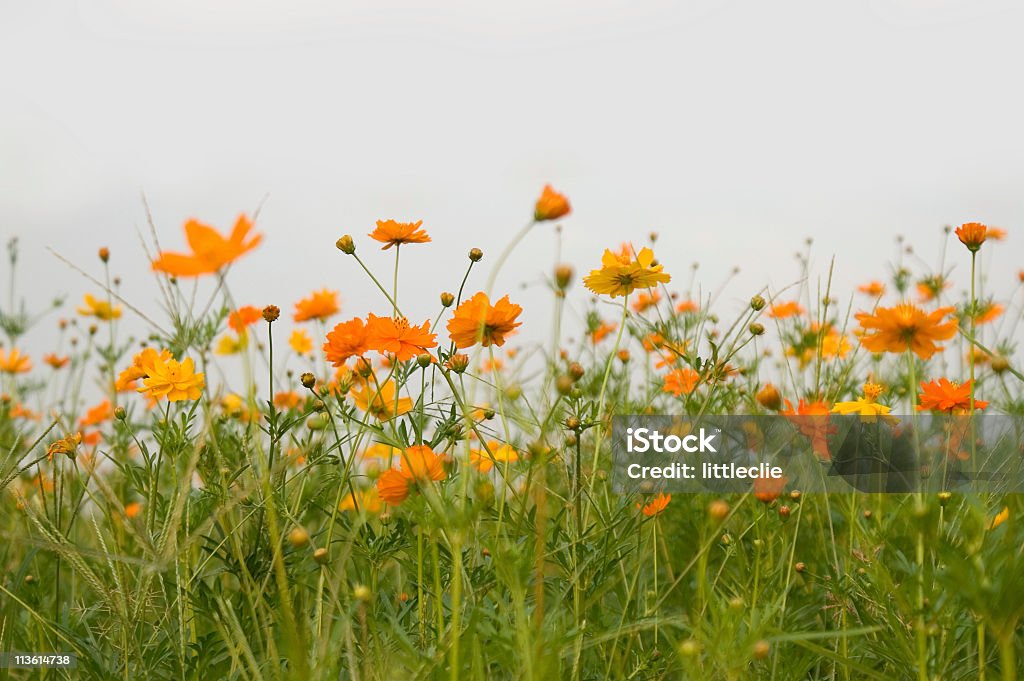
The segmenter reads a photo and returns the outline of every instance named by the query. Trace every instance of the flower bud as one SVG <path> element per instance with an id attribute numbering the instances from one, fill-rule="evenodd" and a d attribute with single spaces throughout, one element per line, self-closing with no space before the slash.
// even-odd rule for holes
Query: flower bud
<path id="1" fill-rule="evenodd" d="M 262 309 L 262 316 L 266 322 L 271 323 L 277 320 L 280 315 L 280 309 L 275 305 L 269 305 Z"/>
<path id="2" fill-rule="evenodd" d="M 369 588 L 366 585 L 360 584 L 354 587 L 353 592 L 353 596 L 357 601 L 366 602 L 370 600 L 372 594 Z"/>
<path id="3" fill-rule="evenodd" d="M 455 300 L 455 296 L 449 292 L 442 292 L 440 295 L 440 301 L 443 307 L 447 308 L 452 306 Z"/>
<path id="4" fill-rule="evenodd" d="M 750 307 L 755 311 L 760 311 L 765 307 L 766 303 L 765 299 L 761 295 L 756 295 L 750 299 Z"/>
<path id="5" fill-rule="evenodd" d="M 313 560 L 320 565 L 324 565 L 328 563 L 329 559 L 328 552 L 326 548 L 321 547 L 316 549 L 313 554 Z"/>
<path id="6" fill-rule="evenodd" d="M 557 377 L 555 384 L 556 389 L 558 393 L 564 396 L 569 395 L 572 390 L 574 382 L 572 378 L 568 375 L 562 374 Z"/>
<path id="7" fill-rule="evenodd" d="M 420 353 L 416 359 L 417 365 L 421 368 L 426 368 L 431 364 L 432 360 L 432 356 L 428 353 Z"/>
<path id="8" fill-rule="evenodd" d="M 353 238 L 347 234 L 339 238 L 336 242 L 336 247 L 345 254 L 351 255 L 355 253 L 356 247 Z"/>
<path id="9" fill-rule="evenodd" d="M 1009 361 L 1005 356 L 999 355 L 994 355 L 991 360 L 991 369 L 997 374 L 1001 374 L 1007 371 L 1010 366 Z"/>
<path id="10" fill-rule="evenodd" d="M 464 373 L 468 367 L 470 359 L 465 353 L 458 353 L 451 356 L 445 364 L 445 366 L 455 373 L 460 374 Z"/>
<path id="11" fill-rule="evenodd" d="M 780 394 L 772 383 L 767 383 L 756 393 L 755 397 L 759 404 L 767 409 L 777 411 L 782 406 L 782 399 Z"/>
<path id="12" fill-rule="evenodd" d="M 711 502 L 708 506 L 708 514 L 710 518 L 716 522 L 721 522 L 729 515 L 730 509 L 728 503 L 723 500 L 719 499 Z"/>
<path id="13" fill-rule="evenodd" d="M 762 639 L 755 642 L 752 648 L 752 654 L 755 659 L 760 660 L 764 660 L 769 656 L 771 649 L 769 642 Z"/>
<path id="14" fill-rule="evenodd" d="M 119 406 L 114 409 L 114 416 L 117 420 L 124 421 L 127 415 L 124 406 Z"/>
<path id="15" fill-rule="evenodd" d="M 569 416 L 565 421 L 565 426 L 570 430 L 576 430 L 580 428 L 581 424 L 580 419 L 574 416 Z"/>
<path id="16" fill-rule="evenodd" d="M 761 324 L 757 322 L 752 322 L 748 327 L 749 332 L 753 335 L 758 336 L 763 335 L 765 331 L 765 327 Z"/>
<path id="17" fill-rule="evenodd" d="M 585 374 L 585 370 L 583 366 L 578 362 L 574 362 L 569 365 L 568 371 L 569 375 L 574 381 L 578 381 Z"/>
<path id="18" fill-rule="evenodd" d="M 556 266 L 554 275 L 556 286 L 561 290 L 567 289 L 571 283 L 574 275 L 574 269 L 569 265 L 564 264 Z"/>
<path id="19" fill-rule="evenodd" d="M 478 248 L 472 248 L 469 252 L 468 256 L 471 261 L 475 263 L 480 261 L 483 257 L 483 251 Z"/>
<path id="20" fill-rule="evenodd" d="M 103 247 L 98 250 L 98 255 L 100 259 L 103 263 L 107 263 L 109 261 L 110 253 L 109 249 L 107 247 Z"/>
<path id="21" fill-rule="evenodd" d="M 288 542 L 296 549 L 301 549 L 307 547 L 310 541 L 310 534 L 303 526 L 297 526 L 288 533 Z"/>
<path id="22" fill-rule="evenodd" d="M 304 372 L 300 377 L 300 381 L 303 387 L 307 389 L 311 389 L 315 386 L 316 382 L 316 378 L 312 373 L 308 372 Z"/>

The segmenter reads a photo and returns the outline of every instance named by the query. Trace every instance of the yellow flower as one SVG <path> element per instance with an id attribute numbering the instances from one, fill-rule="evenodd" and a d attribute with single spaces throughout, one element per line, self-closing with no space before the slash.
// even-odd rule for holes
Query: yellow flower
<path id="1" fill-rule="evenodd" d="M 248 346 L 248 335 L 235 336 L 227 334 L 219 339 L 214 350 L 214 354 L 221 355 L 230 355 L 239 354 Z"/>
<path id="2" fill-rule="evenodd" d="M 503 464 L 518 461 L 519 457 L 515 449 L 507 444 L 502 444 L 496 441 L 488 441 L 488 447 L 490 453 L 485 449 L 470 449 L 470 456 L 471 464 L 482 473 L 487 473 L 494 467 L 495 463 Z"/>
<path id="3" fill-rule="evenodd" d="M 289 344 L 296 353 L 302 355 L 310 353 L 313 349 L 313 341 L 307 332 L 303 329 L 296 329 L 291 334 L 289 338 Z"/>
<path id="4" fill-rule="evenodd" d="M 195 372 L 192 358 L 187 358 L 180 362 L 173 359 L 164 360 L 160 355 L 150 357 L 148 362 L 143 365 L 145 376 L 142 380 L 143 386 L 136 389 L 141 393 L 147 393 L 154 400 L 165 396 L 169 401 L 198 400 L 205 385 L 204 374 Z"/>
<path id="5" fill-rule="evenodd" d="M 30 371 L 32 364 L 29 356 L 22 353 L 16 348 L 12 348 L 8 354 L 0 347 L 0 373 L 8 373 L 10 374 L 23 373 Z"/>
<path id="6" fill-rule="evenodd" d="M 884 392 L 884 386 L 868 382 L 863 387 L 864 395 L 855 401 L 836 402 L 831 412 L 843 415 L 859 415 L 871 420 L 878 416 L 885 416 L 890 412 L 891 408 L 876 402 L 877 398 Z"/>
<path id="7" fill-rule="evenodd" d="M 63 438 L 57 440 L 50 444 L 47 450 L 47 457 L 50 461 L 55 454 L 63 454 L 74 460 L 78 447 L 82 441 L 82 433 L 76 433 L 73 435 L 69 435 Z"/>
<path id="8" fill-rule="evenodd" d="M 122 307 L 119 305 L 113 307 L 109 301 L 99 300 L 90 294 L 84 294 L 83 305 L 77 308 L 77 312 L 84 316 L 93 316 L 103 321 L 107 321 L 120 318 L 122 314 Z"/>
<path id="9" fill-rule="evenodd" d="M 388 381 L 378 387 L 375 382 L 362 382 L 362 387 L 353 394 L 353 398 L 359 409 L 372 415 L 379 420 L 384 421 L 406 413 L 412 410 L 413 404 L 411 398 L 403 397 L 396 400 L 396 387 L 394 381 Z"/>
<path id="10" fill-rule="evenodd" d="M 625 296 L 637 289 L 645 289 L 671 281 L 670 275 L 662 272 L 663 266 L 655 263 L 653 251 L 644 247 L 634 259 L 627 253 L 616 254 L 606 249 L 602 259 L 602 267 L 592 271 L 584 280 L 586 287 L 595 294 L 607 294 L 612 297 Z"/>

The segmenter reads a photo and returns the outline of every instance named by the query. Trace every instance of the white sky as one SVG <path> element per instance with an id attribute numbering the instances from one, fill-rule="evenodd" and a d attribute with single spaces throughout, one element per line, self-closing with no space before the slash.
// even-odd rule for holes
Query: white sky
<path id="1" fill-rule="evenodd" d="M 1024 107 L 1019 70 L 1024 62 L 1024 8 L 1009 0 L 867 0 L 841 3 L 789 0 L 510 2 L 384 0 L 362 3 L 180 0 L 176 2 L 7 0 L 0 3 L 0 238 L 22 237 L 21 290 L 37 303 L 68 291 L 74 304 L 90 286 L 44 250 L 50 245 L 97 273 L 96 248 L 106 245 L 136 304 L 155 311 L 156 294 L 134 232 L 145 220 L 139 195 L 148 195 L 166 249 L 182 247 L 181 224 L 193 215 L 227 230 L 236 214 L 266 200 L 259 226 L 266 244 L 234 268 L 231 287 L 240 303 L 290 305 L 316 287 L 341 289 L 346 319 L 383 303 L 332 242 L 345 231 L 356 235 L 363 254 L 373 250 L 365 236 L 377 218 L 422 219 L 436 242 L 404 253 L 403 306 L 414 320 L 434 315 L 437 292 L 457 287 L 469 246 L 481 246 L 492 258 L 528 217 L 541 186 L 548 181 L 570 196 L 575 210 L 566 227 L 564 255 L 581 272 L 597 265 L 602 248 L 658 230 L 658 256 L 684 287 L 692 261 L 700 260 L 704 289 L 715 289 L 735 264 L 743 270 L 723 299 L 738 306 L 764 283 L 787 284 L 797 276 L 793 254 L 811 234 L 820 273 L 834 253 L 841 287 L 884 275 L 896 232 L 906 234 L 930 262 L 938 257 L 941 225 L 977 220 L 1011 229 L 1011 240 L 997 251 L 991 271 L 1010 287 L 1019 268 L 1024 178 Z M 537 286 L 520 292 L 517 283 L 537 280 L 554 262 L 554 238 L 544 224 L 514 257 L 499 284 L 528 305 L 523 319 L 544 338 L 550 305 Z M 49 323 L 28 348 L 36 357 L 48 349 Z M 368 256 L 384 273 L 391 253 Z"/>

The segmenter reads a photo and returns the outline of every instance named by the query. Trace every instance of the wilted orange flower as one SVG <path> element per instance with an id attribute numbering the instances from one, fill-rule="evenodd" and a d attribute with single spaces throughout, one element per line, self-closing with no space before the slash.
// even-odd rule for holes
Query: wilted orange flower
<path id="1" fill-rule="evenodd" d="M 89 294 L 85 294 L 82 306 L 78 307 L 77 311 L 80 315 L 87 316 L 93 316 L 103 321 L 109 321 L 113 319 L 119 319 L 122 315 L 122 309 L 121 305 L 113 306 L 107 300 L 100 300 Z"/>
<path id="2" fill-rule="evenodd" d="M 428 446 L 418 445 L 404 449 L 399 458 L 399 468 L 390 468 L 382 473 L 377 482 L 377 491 L 381 500 L 390 505 L 398 505 L 407 498 L 413 484 L 444 480 L 447 476 L 441 457 Z"/>
<path id="3" fill-rule="evenodd" d="M 700 374 L 688 366 L 680 369 L 676 369 L 668 373 L 664 378 L 663 392 L 670 393 L 678 397 L 683 394 L 690 394 L 695 390 L 700 378 Z"/>
<path id="4" fill-rule="evenodd" d="M 488 448 L 490 452 L 483 448 L 470 450 L 470 461 L 473 466 L 482 473 L 486 473 L 492 470 L 496 463 L 501 464 L 515 462 L 519 460 L 518 452 L 514 448 L 507 444 L 503 444 L 496 441 L 492 440 L 488 442 Z"/>
<path id="5" fill-rule="evenodd" d="M 7 353 L 0 347 L 0 373 L 16 374 L 19 373 L 26 373 L 31 370 L 32 365 L 29 356 L 21 353 L 17 348 L 13 348 Z"/>
<path id="6" fill-rule="evenodd" d="M 65 355 L 60 357 L 53 353 L 50 353 L 43 356 L 43 361 L 54 369 L 60 369 L 66 366 L 70 362 L 70 358 Z"/>
<path id="7" fill-rule="evenodd" d="M 194 219 L 189 219 L 184 227 L 188 244 L 193 253 L 162 253 L 152 264 L 153 270 L 180 277 L 193 277 L 214 273 L 253 249 L 262 241 L 262 235 L 256 234 L 246 240 L 254 223 L 243 214 L 238 217 L 230 235 L 226 239 L 213 228 Z"/>
<path id="8" fill-rule="evenodd" d="M 426 321 L 418 327 L 410 325 L 406 318 L 378 317 L 371 313 L 366 324 L 366 341 L 368 349 L 393 355 L 398 361 L 405 361 L 436 347 L 436 334 L 429 332 L 430 322 Z"/>
<path id="9" fill-rule="evenodd" d="M 165 397 L 170 401 L 198 400 L 205 385 L 204 373 L 195 373 L 193 360 L 189 357 L 180 362 L 173 359 L 164 359 L 155 352 L 147 358 L 142 368 L 145 372 L 145 376 L 142 380 L 143 386 L 138 388 L 138 392 L 143 393 L 154 399 Z"/>
<path id="10" fill-rule="evenodd" d="M 313 341 L 307 332 L 303 329 L 294 329 L 290 335 L 289 340 L 289 345 L 297 354 L 302 355 L 312 352 L 313 348 Z"/>
<path id="11" fill-rule="evenodd" d="M 804 312 L 804 308 L 795 301 L 789 301 L 781 303 L 773 304 L 766 314 L 769 317 L 777 319 L 783 319 L 799 315 Z"/>
<path id="12" fill-rule="evenodd" d="M 231 312 L 228 317 L 228 324 L 229 328 L 239 335 L 243 334 L 247 327 L 259 321 L 262 317 L 262 313 L 260 309 L 254 306 L 248 305 Z"/>
<path id="13" fill-rule="evenodd" d="M 357 509 L 368 513 L 375 514 L 380 513 L 383 507 L 382 502 L 376 487 L 372 487 L 365 490 L 358 490 L 354 493 L 350 492 L 344 496 L 339 505 L 339 510 L 344 511 L 353 511 Z"/>
<path id="14" fill-rule="evenodd" d="M 955 318 L 943 323 L 944 318 L 954 310 L 950 307 L 939 308 L 928 314 L 911 303 L 903 303 L 893 307 L 878 307 L 873 314 L 860 312 L 856 316 L 865 332 L 861 337 L 861 344 L 872 353 L 892 352 L 896 353 L 903 352 L 909 349 L 922 359 L 928 359 L 942 348 L 935 341 L 949 340 L 956 334 L 957 324 Z"/>
<path id="15" fill-rule="evenodd" d="M 369 349 L 367 338 L 367 328 L 362 319 L 357 317 L 351 320 L 337 324 L 327 335 L 327 340 L 323 346 L 327 361 L 331 362 L 336 367 L 340 367 L 351 357 L 364 355 Z"/>
<path id="16" fill-rule="evenodd" d="M 408 243 L 424 243 L 432 241 L 425 230 L 420 229 L 423 220 L 412 223 L 402 223 L 391 220 L 382 221 L 378 219 L 374 232 L 368 233 L 370 237 L 385 244 L 381 250 L 387 250 L 393 246 L 398 246 Z"/>
<path id="17" fill-rule="evenodd" d="M 632 309 L 637 313 L 642 313 L 652 306 L 656 305 L 661 299 L 661 295 L 657 289 L 652 289 L 650 293 L 644 292 L 638 294 L 632 305 Z"/>
<path id="18" fill-rule="evenodd" d="M 570 213 L 571 207 L 567 198 L 553 189 L 550 184 L 544 186 L 542 193 L 536 203 L 534 218 L 537 222 L 557 219 Z"/>
<path id="19" fill-rule="evenodd" d="M 652 498 L 645 504 L 636 503 L 636 508 L 641 509 L 643 515 L 650 517 L 657 516 L 665 510 L 671 500 L 671 494 L 659 493 Z"/>
<path id="20" fill-rule="evenodd" d="M 593 271 L 583 279 L 585 286 L 595 294 L 609 294 L 612 298 L 628 295 L 638 289 L 647 289 L 672 280 L 669 274 L 663 272 L 663 265 L 655 263 L 653 251 L 645 247 L 637 254 L 634 260 L 630 254 L 616 254 L 606 249 L 602 259 L 602 267 Z"/>
<path id="21" fill-rule="evenodd" d="M 396 387 L 394 381 L 389 380 L 378 387 L 373 381 L 363 381 L 359 389 L 354 392 L 353 397 L 356 404 L 361 410 L 370 414 L 380 421 L 385 421 L 408 412 L 412 410 L 413 402 L 410 397 L 403 397 L 396 400 Z"/>
<path id="22" fill-rule="evenodd" d="M 922 393 L 918 396 L 919 402 L 917 409 L 921 411 L 937 411 L 952 414 L 962 414 L 970 410 L 971 380 L 961 385 L 944 378 L 940 378 L 936 381 L 921 382 Z M 974 407 L 978 410 L 985 409 L 988 405 L 988 401 L 974 400 Z"/>
<path id="23" fill-rule="evenodd" d="M 972 252 L 978 251 L 986 239 L 987 233 L 987 227 L 980 223 L 973 222 L 963 224 L 954 231 L 961 242 Z"/>
<path id="24" fill-rule="evenodd" d="M 881 297 L 885 292 L 885 286 L 881 281 L 874 280 L 866 284 L 859 285 L 857 288 L 858 291 L 872 297 Z"/>
<path id="25" fill-rule="evenodd" d="M 86 413 L 79 421 L 79 427 L 83 428 L 97 425 L 112 418 L 113 416 L 113 408 L 109 399 L 104 401 L 90 409 Z"/>
<path id="26" fill-rule="evenodd" d="M 52 460 L 55 454 L 64 454 L 73 460 L 77 454 L 77 450 L 82 441 L 82 433 L 76 433 L 73 435 L 69 435 L 63 438 L 57 440 L 50 444 L 47 450 L 47 456 L 48 460 Z"/>
<path id="27" fill-rule="evenodd" d="M 507 335 L 512 335 L 522 322 L 516 321 L 522 310 L 521 306 L 511 303 L 507 295 L 492 305 L 486 293 L 478 292 L 469 299 L 460 304 L 447 324 L 451 339 L 459 349 L 469 348 L 479 343 L 484 347 L 504 345 Z"/>
<path id="28" fill-rule="evenodd" d="M 308 297 L 298 301 L 295 305 L 294 321 L 301 322 L 312 320 L 325 320 L 339 312 L 340 308 L 337 291 L 324 289 L 313 293 Z"/>

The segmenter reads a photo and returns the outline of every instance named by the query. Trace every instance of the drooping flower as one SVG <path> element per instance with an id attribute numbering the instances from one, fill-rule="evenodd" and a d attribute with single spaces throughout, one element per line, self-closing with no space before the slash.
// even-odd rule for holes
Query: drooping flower
<path id="1" fill-rule="evenodd" d="M 604 321 L 600 321 L 598 326 L 591 330 L 590 333 L 591 342 L 595 344 L 598 343 L 612 333 L 617 330 L 618 325 L 615 323 Z"/>
<path id="2" fill-rule="evenodd" d="M 379 477 L 377 483 L 377 491 L 380 499 L 390 505 L 398 505 L 406 499 L 415 485 L 444 480 L 447 476 L 441 457 L 426 445 L 416 445 L 404 449 L 399 456 L 399 467 L 386 470 Z"/>
<path id="3" fill-rule="evenodd" d="M 973 314 L 975 325 L 981 325 L 987 324 L 998 318 L 1004 312 L 1005 308 L 1000 304 L 996 303 L 990 299 L 986 300 L 980 301 L 974 306 L 968 305 L 966 310 L 968 318 Z"/>
<path id="4" fill-rule="evenodd" d="M 469 348 L 479 343 L 484 347 L 504 345 L 507 336 L 513 334 L 521 322 L 516 321 L 522 310 L 521 306 L 511 303 L 507 295 L 492 305 L 486 293 L 479 292 L 459 305 L 448 322 L 447 326 L 451 339 L 459 349 Z"/>
<path id="5" fill-rule="evenodd" d="M 122 307 L 119 305 L 114 306 L 109 301 L 97 299 L 92 295 L 88 293 L 84 295 L 83 304 L 77 308 L 77 312 L 83 316 L 92 316 L 103 321 L 108 321 L 122 317 Z"/>
<path id="6" fill-rule="evenodd" d="M 678 397 L 683 394 L 689 395 L 695 390 L 700 379 L 700 374 L 688 366 L 668 372 L 664 378 L 663 392 L 670 393 Z"/>
<path id="7" fill-rule="evenodd" d="M 775 411 L 779 410 L 782 404 L 782 397 L 778 390 L 772 383 L 768 382 L 756 393 L 755 398 L 759 404 L 767 409 Z"/>
<path id="8" fill-rule="evenodd" d="M 6 352 L 0 347 L 0 373 L 15 374 L 22 373 L 26 373 L 31 370 L 32 364 L 29 356 L 22 353 L 16 348 L 12 348 L 9 352 Z"/>
<path id="9" fill-rule="evenodd" d="M 376 482 L 376 489 L 380 500 L 389 505 L 396 506 L 402 503 L 408 497 L 410 490 L 410 480 L 398 470 L 393 468 L 389 468 L 381 473 Z"/>
<path id="10" fill-rule="evenodd" d="M 309 354 L 313 349 L 313 343 L 312 339 L 304 329 L 294 329 L 290 335 L 289 340 L 289 344 L 293 351 L 300 355 Z"/>
<path id="11" fill-rule="evenodd" d="M 340 308 L 337 291 L 324 289 L 312 293 L 309 297 L 299 300 L 295 305 L 295 312 L 293 318 L 295 322 L 302 322 L 312 320 L 325 320 L 339 312 Z"/>
<path id="12" fill-rule="evenodd" d="M 368 235 L 372 238 L 385 244 L 381 250 L 387 250 L 394 246 L 410 243 L 430 243 L 431 239 L 425 230 L 421 229 L 422 220 L 412 223 L 403 223 L 392 220 L 377 220 L 375 230 Z"/>
<path id="13" fill-rule="evenodd" d="M 47 458 L 52 461 L 54 455 L 59 454 L 63 454 L 72 460 L 76 457 L 78 448 L 82 441 L 82 433 L 76 433 L 57 440 L 50 444 L 47 450 Z"/>
<path id="14" fill-rule="evenodd" d="M 647 517 L 653 517 L 658 515 L 666 509 L 671 500 L 671 494 L 659 493 L 653 497 L 645 504 L 637 503 L 636 508 L 641 509 L 642 514 Z"/>
<path id="15" fill-rule="evenodd" d="M 680 301 L 676 306 L 676 313 L 683 314 L 695 313 L 699 311 L 699 304 L 695 301 L 691 299 Z"/>
<path id="16" fill-rule="evenodd" d="M 184 277 L 195 277 L 215 273 L 258 246 L 262 239 L 262 235 L 256 234 L 249 236 L 254 223 L 243 214 L 239 215 L 229 236 L 224 237 L 213 228 L 194 219 L 189 219 L 184 227 L 191 253 L 163 252 L 152 264 L 153 269 L 173 276 Z"/>
<path id="17" fill-rule="evenodd" d="M 898 353 L 910 350 L 922 359 L 928 359 L 942 348 L 936 342 L 948 340 L 956 334 L 957 324 L 955 318 L 948 321 L 943 321 L 954 309 L 950 307 L 939 308 L 929 314 L 911 303 L 903 303 L 892 307 L 879 307 L 872 313 L 858 313 L 856 317 L 865 332 L 861 339 L 862 346 L 874 353 L 890 352 Z"/>
<path id="18" fill-rule="evenodd" d="M 393 356 L 399 361 L 405 361 L 424 353 L 436 346 L 436 334 L 429 332 L 430 322 L 425 320 L 421 326 L 411 326 L 406 318 L 378 317 L 371 313 L 366 324 L 366 342 L 368 349 Z"/>
<path id="19" fill-rule="evenodd" d="M 971 222 L 963 224 L 955 230 L 955 234 L 964 245 L 972 252 L 978 251 L 986 239 L 988 228 L 982 223 Z"/>
<path id="20" fill-rule="evenodd" d="M 161 356 L 151 357 L 150 361 L 144 364 L 145 376 L 142 380 L 143 385 L 137 388 L 138 392 L 146 394 L 154 399 L 165 397 L 169 401 L 196 400 L 200 398 L 202 388 L 206 385 L 203 372 L 196 373 L 193 360 L 189 357 L 180 362 L 173 359 L 164 360 Z"/>
<path id="21" fill-rule="evenodd" d="M 595 294 L 607 294 L 613 298 L 627 295 L 638 289 L 647 289 L 670 281 L 672 277 L 662 271 L 664 266 L 655 263 L 653 251 L 645 247 L 637 254 L 635 260 L 628 254 L 616 254 L 606 249 L 602 259 L 602 267 L 591 271 L 584 279 L 585 286 Z"/>
<path id="22" fill-rule="evenodd" d="M 248 327 L 259 321 L 262 317 L 262 313 L 260 309 L 254 306 L 248 305 L 231 312 L 228 317 L 228 327 L 238 335 L 242 335 Z"/>
<path id="23" fill-rule="evenodd" d="M 921 382 L 922 391 L 918 397 L 919 403 L 917 407 L 918 411 L 936 411 L 951 414 L 962 414 L 968 412 L 971 406 L 971 380 L 960 385 L 945 378 L 940 378 L 936 381 Z M 989 402 L 975 399 L 974 404 L 975 409 L 980 410 L 985 409 Z"/>
<path id="24" fill-rule="evenodd" d="M 367 338 L 367 328 L 362 319 L 357 317 L 345 322 L 339 323 L 327 334 L 326 341 L 323 346 L 327 361 L 331 362 L 333 366 L 340 367 L 351 357 L 364 355 L 369 349 Z"/>
<path id="25" fill-rule="evenodd" d="M 535 204 L 534 220 L 538 222 L 558 219 L 570 213 L 571 207 L 567 198 L 562 194 L 554 190 L 550 184 L 544 186 L 542 193 Z"/>

